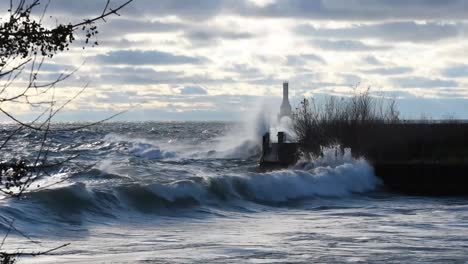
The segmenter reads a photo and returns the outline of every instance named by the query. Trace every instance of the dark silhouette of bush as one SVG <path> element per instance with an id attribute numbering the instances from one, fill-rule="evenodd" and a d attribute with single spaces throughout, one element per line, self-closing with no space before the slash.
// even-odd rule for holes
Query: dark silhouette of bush
<path id="1" fill-rule="evenodd" d="M 378 124 L 391 124 L 399 122 L 399 113 L 396 108 L 396 104 L 394 100 L 378 98 L 370 96 L 370 88 L 362 92 L 355 92 L 354 96 L 347 98 L 343 97 L 339 98 L 331 96 L 322 101 L 304 99 L 294 113 L 293 118 L 293 127 L 303 152 L 317 156 L 321 155 L 322 148 L 337 145 L 341 145 L 342 148 L 347 147 L 349 136 L 353 135 L 356 130 L 363 126 L 370 126 Z"/>
<path id="2" fill-rule="evenodd" d="M 451 119 L 447 121 L 407 121 L 399 119 L 399 114 L 394 100 L 384 99 L 370 96 L 368 89 L 349 98 L 342 98 L 330 97 L 320 103 L 313 100 L 304 99 L 299 108 L 295 110 L 293 125 L 302 151 L 313 156 L 321 156 L 322 148 L 339 145 L 342 151 L 346 148 L 350 148 L 354 157 L 363 157 L 374 163 L 402 161 L 415 162 L 419 161 L 430 162 L 468 162 L 468 123 Z"/>

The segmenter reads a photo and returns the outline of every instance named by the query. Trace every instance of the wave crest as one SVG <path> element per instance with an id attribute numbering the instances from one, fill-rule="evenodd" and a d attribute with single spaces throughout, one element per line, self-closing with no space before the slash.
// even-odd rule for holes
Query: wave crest
<path id="1" fill-rule="evenodd" d="M 117 185 L 105 187 L 99 186 L 92 187 L 81 183 L 40 191 L 31 194 L 31 198 L 52 209 L 70 212 L 89 210 L 95 211 L 122 208 L 126 210 L 131 209 L 146 212 L 174 208 L 183 208 L 200 205 L 210 205 L 214 203 L 222 206 L 224 201 L 235 200 L 263 203 L 281 203 L 318 197 L 344 197 L 354 194 L 372 191 L 379 187 L 382 182 L 374 175 L 372 167 L 365 160 L 356 160 L 335 166 L 321 166 L 306 170 L 284 170 L 265 173 L 252 173 L 241 175 L 230 175 L 207 177 L 194 177 L 190 179 L 172 182 L 167 184 L 157 183 L 144 185 L 135 183 L 121 183 Z"/>

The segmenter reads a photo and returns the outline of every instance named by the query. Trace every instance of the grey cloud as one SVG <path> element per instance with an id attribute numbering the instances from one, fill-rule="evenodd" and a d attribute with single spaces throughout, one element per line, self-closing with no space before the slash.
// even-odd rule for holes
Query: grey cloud
<path id="1" fill-rule="evenodd" d="M 419 24 L 412 21 L 406 22 L 390 22 L 375 24 L 371 24 L 355 25 L 350 27 L 340 28 L 317 28 L 312 25 L 308 24 L 299 25 L 296 29 L 298 33 L 312 36 L 316 38 L 359 39 L 367 38 L 370 39 L 379 39 L 389 41 L 425 42 L 432 41 L 436 41 L 444 39 L 453 38 L 459 36 L 464 31 L 465 25 L 460 23 L 453 24 L 430 22 L 423 24 Z"/>
<path id="2" fill-rule="evenodd" d="M 384 98 L 397 99 L 399 100 L 402 99 L 417 98 L 417 96 L 412 93 L 409 92 L 404 90 L 393 90 L 391 91 L 380 91 L 372 92 L 371 90 L 372 95 L 379 98 Z"/>
<path id="3" fill-rule="evenodd" d="M 290 91 L 297 95 L 298 95 L 302 92 L 303 93 L 317 89 L 333 87 L 338 87 L 349 86 L 349 83 L 336 83 L 328 82 L 323 79 L 324 75 L 323 73 L 315 71 L 310 71 L 308 72 L 298 73 L 290 77 L 289 82 L 290 80 Z M 274 85 L 278 86 L 282 80 L 278 80 Z"/>
<path id="4" fill-rule="evenodd" d="M 183 36 L 194 46 L 209 46 L 218 44 L 220 40 L 235 40 L 250 39 L 256 37 L 252 33 L 230 29 L 226 29 L 218 27 L 212 27 L 208 28 L 207 26 L 193 26 L 188 28 L 184 31 Z"/>
<path id="5" fill-rule="evenodd" d="M 344 80 L 346 84 L 353 86 L 359 84 L 361 81 L 362 80 L 360 76 L 352 74 L 340 74 L 340 75 Z"/>
<path id="6" fill-rule="evenodd" d="M 179 81 L 183 80 L 183 76 L 179 75 L 178 73 L 174 72 L 166 71 L 168 72 L 154 72 L 153 75 L 148 76 L 140 75 L 130 75 L 108 74 L 101 74 L 97 79 L 96 77 L 96 81 L 105 84 L 125 84 L 140 85 L 163 84 L 173 84 Z"/>
<path id="7" fill-rule="evenodd" d="M 114 27 L 120 31 L 131 32 L 168 32 L 180 30 L 185 28 L 186 26 L 185 24 L 178 22 L 172 22 L 150 21 L 143 21 L 128 19 L 113 19 L 111 23 L 113 27 Z"/>
<path id="8" fill-rule="evenodd" d="M 99 32 L 98 36 L 101 38 L 113 38 L 124 35 L 128 34 L 141 33 L 156 33 L 173 32 L 183 30 L 188 26 L 186 24 L 178 22 L 171 22 L 153 21 L 147 20 L 133 19 L 126 17 L 124 18 L 114 18 L 110 19 L 108 23 L 106 23 L 99 25 Z"/>
<path id="9" fill-rule="evenodd" d="M 191 84 L 220 84 L 233 83 L 238 81 L 231 78 L 220 78 L 211 76 L 206 74 L 202 75 L 187 75 L 183 72 L 179 71 L 156 71 L 150 68 L 138 67 L 112 67 L 108 66 L 106 67 L 102 67 L 99 73 L 90 72 L 78 73 L 80 74 L 84 74 L 89 78 L 93 78 L 93 81 L 105 84 L 127 84 L 140 85 L 163 84 L 172 84 L 176 85 Z"/>
<path id="10" fill-rule="evenodd" d="M 184 35 L 188 38 L 192 40 L 196 40 L 200 41 L 218 39 L 227 39 L 231 40 L 242 39 L 246 39 L 254 37 L 254 35 L 250 33 L 246 32 L 240 32 L 230 31 L 219 29 L 196 29 L 186 32 Z"/>
<path id="11" fill-rule="evenodd" d="M 363 73 L 373 74 L 384 75 L 397 75 L 402 74 L 409 73 L 413 71 L 413 69 L 409 67 L 381 67 L 379 68 L 375 68 L 367 70 L 362 70 Z"/>
<path id="12" fill-rule="evenodd" d="M 367 56 L 363 58 L 363 61 L 367 63 L 367 64 L 376 65 L 382 65 L 383 63 L 378 59 L 374 56 Z"/>
<path id="13" fill-rule="evenodd" d="M 400 20 L 405 19 L 431 20 L 438 19 L 465 19 L 468 17 L 466 4 L 464 0 L 450 0 L 446 1 L 426 0 L 414 0 L 410 1 L 402 0 L 350 0 L 346 1 L 338 0 L 276 0 L 276 1 L 263 7 L 251 8 L 245 10 L 249 15 L 256 16 L 299 18 L 317 19 L 350 20 L 361 20 L 376 21 L 396 19 Z"/>
<path id="14" fill-rule="evenodd" d="M 240 76 L 240 77 L 245 79 L 258 78 L 263 76 L 262 72 L 259 68 L 251 66 L 247 64 L 235 64 L 233 65 L 225 68 L 226 71 L 235 73 Z"/>
<path id="15" fill-rule="evenodd" d="M 317 62 L 322 64 L 326 64 L 326 61 L 321 57 L 317 55 L 313 54 L 303 54 L 299 55 L 290 55 L 286 57 L 287 61 L 287 64 L 291 66 L 301 66 L 305 65 L 310 61 Z"/>
<path id="16" fill-rule="evenodd" d="M 395 78 L 391 79 L 392 83 L 397 86 L 403 88 L 430 88 L 451 87 L 458 87 L 458 83 L 454 81 L 450 80 L 437 79 L 433 79 L 422 77 L 402 77 L 400 78 Z"/>
<path id="17" fill-rule="evenodd" d="M 350 40 L 341 40 L 337 41 L 325 40 L 314 40 L 310 42 L 316 46 L 320 47 L 320 48 L 325 50 L 342 51 L 348 52 L 349 51 L 365 51 L 386 50 L 392 48 L 388 46 L 385 46 L 368 45 L 360 41 Z"/>
<path id="18" fill-rule="evenodd" d="M 446 77 L 455 78 L 467 78 L 468 76 L 468 65 L 458 65 L 454 66 L 451 66 L 443 70 L 442 71 L 442 75 Z"/>
<path id="19" fill-rule="evenodd" d="M 440 98 L 450 98 L 454 99 L 466 97 L 466 93 L 464 93 L 462 89 L 455 87 L 449 87 L 445 88 L 441 88 L 437 90 L 437 96 Z"/>
<path id="20" fill-rule="evenodd" d="M 185 86 L 180 90 L 180 94 L 185 95 L 204 95 L 208 94 L 206 90 L 203 88 L 199 86 Z"/>
<path id="21" fill-rule="evenodd" d="M 247 81 L 247 83 L 255 85 L 270 86 L 274 86 L 279 84 L 285 81 L 278 78 L 276 76 L 268 75 L 270 76 L 261 77 L 253 79 Z"/>
<path id="22" fill-rule="evenodd" d="M 77 66 L 73 66 L 68 64 L 48 63 L 43 63 L 40 68 L 41 71 L 46 72 L 68 72 L 77 68 Z"/>
<path id="23" fill-rule="evenodd" d="M 102 73 L 93 78 L 98 82 L 106 84 L 131 84 L 136 85 L 159 84 L 171 84 L 176 83 L 181 80 L 185 78 L 184 73 L 177 71 L 156 71 L 152 69 L 148 68 L 138 67 L 102 67 L 100 71 Z"/>
<path id="24" fill-rule="evenodd" d="M 139 0 L 133 2 L 119 13 L 128 16 L 128 15 L 141 17 L 145 15 L 160 16 L 167 16 L 174 15 L 180 17 L 194 20 L 207 19 L 223 12 L 231 12 L 228 10 L 237 9 L 243 2 L 239 0 L 194 0 L 190 1 L 184 0 Z M 99 1 L 95 0 L 81 0 L 79 1 L 53 1 L 49 11 L 54 13 L 80 15 L 97 15 L 101 13 L 106 3 L 106 0 Z M 123 0 L 112 0 L 112 6 L 114 7 L 124 2 Z"/>
<path id="25" fill-rule="evenodd" d="M 105 24 L 101 25 L 99 37 L 107 40 L 111 39 L 115 39 L 116 36 L 124 36 L 128 34 L 143 33 L 155 34 L 159 33 L 176 32 L 181 32 L 181 35 L 196 45 L 201 45 L 216 44 L 218 40 L 228 40 L 249 39 L 255 37 L 255 35 L 249 32 L 237 30 L 232 28 L 225 28 L 214 26 L 211 24 L 204 24 L 175 22 L 150 21 L 146 20 L 130 19 L 117 19 Z"/>
<path id="26" fill-rule="evenodd" d="M 443 20 L 468 19 L 467 5 L 465 0 L 371 0 L 277 0 L 265 6 L 258 6 L 247 0 L 194 0 L 190 1 L 184 0 L 139 0 L 133 2 L 121 13 L 126 16 L 140 17 L 145 16 L 177 16 L 181 18 L 193 20 L 205 20 L 223 14 L 232 14 L 241 16 L 260 17 L 271 17 L 304 18 L 318 20 L 338 20 L 347 21 L 351 20 L 362 21 L 405 20 Z M 67 15 L 71 14 L 85 17 L 100 14 L 107 0 L 98 1 L 94 0 L 81 0 L 79 1 L 52 1 L 49 12 Z M 116 6 L 124 0 L 114 0 L 112 6 Z"/>
<path id="27" fill-rule="evenodd" d="M 105 54 L 98 55 L 94 58 L 96 62 L 103 64 L 110 64 L 133 65 L 169 65 L 192 64 L 200 64 L 208 60 L 202 57 L 195 57 L 183 55 L 176 55 L 168 52 L 153 50 L 149 51 L 135 50 L 118 50 L 116 51 L 111 51 Z"/>
<path id="28" fill-rule="evenodd" d="M 219 40 L 225 39 L 230 40 L 247 39 L 255 37 L 255 35 L 251 33 L 230 28 L 224 28 L 206 24 L 198 25 L 194 23 L 168 22 L 139 20 L 135 19 L 118 19 L 116 20 L 112 20 L 111 23 L 103 24 L 100 29 L 100 37 L 112 38 L 126 34 L 143 33 L 151 33 L 182 32 L 182 36 L 186 38 L 190 41 L 196 44 L 214 44 Z"/>
<path id="29" fill-rule="evenodd" d="M 99 40 L 99 45 L 108 48 L 120 49 L 124 49 L 130 47 L 136 48 L 140 47 L 144 47 L 150 45 L 152 41 L 146 40 L 130 40 L 126 38 L 116 39 L 109 39 L 111 38 L 103 40 Z"/>
<path id="30" fill-rule="evenodd" d="M 178 71 L 156 71 L 150 68 L 144 67 L 121 67 L 109 66 L 105 66 L 100 69 L 100 72 L 107 74 L 126 75 L 143 75 L 147 76 L 158 75 L 158 74 L 163 75 L 163 74 L 168 75 L 178 76 L 183 74 L 182 72 Z"/>
<path id="31" fill-rule="evenodd" d="M 190 19 L 207 19 L 235 7 L 242 1 L 236 0 L 196 0 L 189 1 L 183 0 L 160 0 L 156 1 L 152 0 L 140 0 L 138 5 L 133 5 L 134 9 L 133 12 L 137 14 L 168 15 L 174 15 Z"/>
<path id="32" fill-rule="evenodd" d="M 278 101 L 279 104 L 281 98 L 277 97 L 265 96 L 239 95 L 229 95 L 227 94 L 219 95 L 189 96 L 181 94 L 162 94 L 154 92 L 142 92 L 135 96 L 132 96 L 132 102 L 137 103 L 152 101 L 156 101 L 163 102 L 171 104 L 183 103 L 188 104 L 197 104 L 204 103 L 212 106 L 212 110 L 217 111 L 233 110 L 240 109 L 240 106 L 247 107 L 251 106 L 257 102 L 261 98 L 265 98 Z M 105 97 L 112 97 L 112 95 L 108 95 Z M 108 93 L 114 93 L 113 91 Z M 103 100 L 107 100 L 104 97 Z"/>
<path id="33" fill-rule="evenodd" d="M 133 103 L 134 101 L 138 96 L 137 92 L 131 91 L 121 91 L 117 92 L 108 92 L 100 93 L 104 95 L 104 97 L 97 97 L 95 100 L 100 103 L 128 103 Z"/>

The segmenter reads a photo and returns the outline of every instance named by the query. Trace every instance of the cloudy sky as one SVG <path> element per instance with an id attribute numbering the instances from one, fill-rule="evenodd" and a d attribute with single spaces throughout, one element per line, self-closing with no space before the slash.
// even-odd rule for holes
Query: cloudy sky
<path id="1" fill-rule="evenodd" d="M 282 80 L 289 80 L 294 104 L 304 97 L 319 96 L 326 94 L 349 96 L 355 87 L 372 87 L 373 94 L 397 99 L 403 117 L 418 118 L 422 116 L 468 118 L 468 48 L 466 32 L 468 28 L 468 1 L 461 0 L 190 0 L 136 0 L 116 17 L 109 18 L 105 24 L 99 24 L 98 47 L 82 49 L 80 40 L 70 52 L 58 56 L 46 63 L 43 70 L 46 79 L 62 71 L 82 65 L 77 73 L 56 91 L 61 96 L 66 97 L 89 82 L 89 89 L 73 102 L 59 118 L 63 120 L 87 120 L 104 117 L 110 113 L 126 109 L 133 109 L 121 118 L 128 120 L 238 120 L 251 113 L 263 101 L 280 103 Z M 61 22 L 74 22 L 100 13 L 106 0 L 52 0 L 48 12 Z M 26 114 L 30 110 L 25 107 L 16 111 Z M 119 5 L 119 0 L 113 0 L 113 6 Z"/>

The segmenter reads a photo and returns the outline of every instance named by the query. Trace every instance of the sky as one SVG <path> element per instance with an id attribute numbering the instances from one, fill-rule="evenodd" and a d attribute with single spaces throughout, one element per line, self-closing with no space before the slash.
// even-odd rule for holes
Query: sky
<path id="1" fill-rule="evenodd" d="M 98 46 L 82 49 L 83 39 L 78 38 L 71 50 L 46 61 L 40 76 L 46 80 L 68 70 L 80 68 L 72 77 L 57 87 L 55 96 L 64 100 L 74 95 L 81 87 L 88 85 L 87 90 L 67 106 L 56 119 L 60 121 L 76 121 L 95 120 L 123 110 L 131 110 L 116 120 L 130 121 L 157 120 L 242 120 L 265 102 L 280 106 L 283 81 L 289 80 L 293 107 L 304 97 L 318 97 L 326 95 L 349 96 L 357 89 L 370 88 L 374 96 L 396 99 L 402 118 L 468 118 L 468 44 L 465 33 L 468 28 L 468 1 L 460 0 L 217 0 L 135 0 L 119 14 L 99 23 Z M 77 22 L 100 13 L 106 0 L 51 0 L 47 14 L 54 17 L 45 23 Z M 35 110 L 24 105 L 13 110 L 24 119 L 31 118 Z M 124 1 L 113 0 L 111 5 L 116 6 Z"/>

